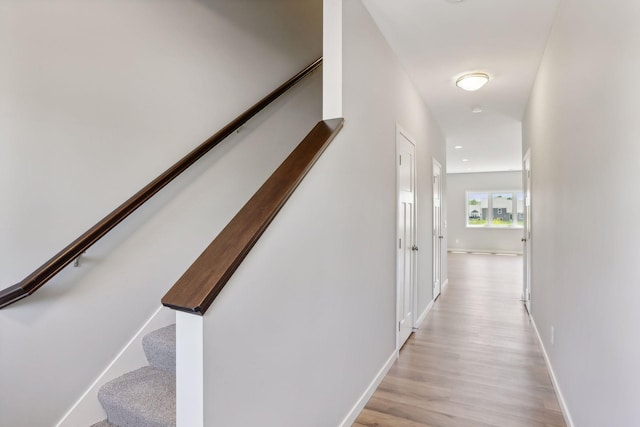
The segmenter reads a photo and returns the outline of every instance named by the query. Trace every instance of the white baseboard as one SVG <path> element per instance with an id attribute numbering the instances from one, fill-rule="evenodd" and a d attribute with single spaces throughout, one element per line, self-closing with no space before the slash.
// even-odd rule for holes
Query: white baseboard
<path id="1" fill-rule="evenodd" d="M 441 290 L 443 290 L 448 286 L 449 282 L 449 281 L 447 278 L 443 283 L 441 287 Z"/>
<path id="2" fill-rule="evenodd" d="M 397 359 L 398 357 L 398 352 L 394 351 L 387 361 L 374 378 L 370 384 L 344 419 L 339 425 L 339 427 L 351 427 L 367 403 Z"/>
<path id="3" fill-rule="evenodd" d="M 570 413 L 556 377 L 545 347 L 537 327 L 534 320 L 532 316 L 529 316 L 530 320 L 539 342 L 547 368 L 549 372 L 552 382 L 554 388 L 566 423 L 568 427 L 573 427 L 575 426 L 571 417 Z"/>
<path id="4" fill-rule="evenodd" d="M 433 299 L 428 305 L 423 312 L 416 321 L 413 327 L 414 332 L 418 330 L 428 314 L 432 308 L 434 303 Z"/>
<path id="5" fill-rule="evenodd" d="M 120 351 L 72 406 L 56 425 L 56 427 L 75 427 L 85 425 L 91 425 L 107 417 L 97 398 L 97 393 L 100 387 L 109 381 L 125 373 L 148 364 L 142 348 L 142 337 L 152 331 L 175 322 L 175 311 L 160 306 Z"/>
<path id="6" fill-rule="evenodd" d="M 460 253 L 470 253 L 493 254 L 498 254 L 517 255 L 521 255 L 524 253 L 521 251 L 499 250 L 495 249 L 476 249 L 454 248 L 448 248 L 447 252 Z"/>

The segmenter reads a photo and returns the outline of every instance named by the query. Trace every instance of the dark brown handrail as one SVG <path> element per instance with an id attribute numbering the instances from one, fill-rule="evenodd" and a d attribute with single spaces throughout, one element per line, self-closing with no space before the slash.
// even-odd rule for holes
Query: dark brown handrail
<path id="1" fill-rule="evenodd" d="M 285 92 L 314 71 L 321 65 L 323 58 L 319 58 L 228 124 L 168 169 L 162 174 L 122 204 L 108 215 L 19 283 L 0 291 L 0 309 L 32 294 L 65 267 L 76 259 L 90 247 L 159 191 L 227 137 Z"/>
<path id="2" fill-rule="evenodd" d="M 344 119 L 333 119 L 319 122 L 255 194 L 236 215 L 162 299 L 162 304 L 173 309 L 203 315 L 223 288 L 232 275 L 310 169 L 343 126 Z"/>

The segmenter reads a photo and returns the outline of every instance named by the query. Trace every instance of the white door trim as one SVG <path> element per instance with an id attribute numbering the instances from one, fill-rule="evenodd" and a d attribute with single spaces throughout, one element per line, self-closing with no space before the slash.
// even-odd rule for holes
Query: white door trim
<path id="1" fill-rule="evenodd" d="M 531 312 L 531 275 L 532 243 L 531 238 L 532 234 L 531 211 L 532 207 L 531 200 L 531 150 L 528 148 L 523 157 L 523 188 L 525 200 L 524 208 L 525 218 L 525 223 L 523 229 L 523 284 L 522 299 L 529 313 Z"/>
<path id="2" fill-rule="evenodd" d="M 433 157 L 432 161 L 432 247 L 432 300 L 435 300 L 440 295 L 442 287 L 442 249 L 443 239 L 439 236 L 443 236 L 442 231 L 442 201 L 443 197 L 442 192 L 442 165 Z M 436 216 L 435 193 L 433 190 L 433 185 L 435 184 L 436 168 L 439 172 L 438 193 L 439 197 L 438 202 L 439 214 L 437 220 L 440 224 L 436 224 Z M 437 295 L 436 292 L 436 282 L 437 284 Z"/>

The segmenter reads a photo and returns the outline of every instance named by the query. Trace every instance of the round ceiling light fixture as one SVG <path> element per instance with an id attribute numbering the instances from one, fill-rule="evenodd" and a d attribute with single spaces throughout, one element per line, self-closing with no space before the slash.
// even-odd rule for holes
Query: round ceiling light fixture
<path id="1" fill-rule="evenodd" d="M 470 73 L 463 75 L 456 80 L 456 86 L 464 90 L 469 91 L 475 91 L 479 89 L 485 85 L 489 80 L 489 75 L 485 73 Z"/>
<path id="2" fill-rule="evenodd" d="M 483 111 L 483 110 L 482 106 L 476 105 L 477 106 L 472 106 L 471 111 L 476 114 L 478 113 L 482 113 Z"/>

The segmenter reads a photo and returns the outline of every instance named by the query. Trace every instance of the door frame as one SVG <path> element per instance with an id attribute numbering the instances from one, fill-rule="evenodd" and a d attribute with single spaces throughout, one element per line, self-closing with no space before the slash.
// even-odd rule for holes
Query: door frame
<path id="1" fill-rule="evenodd" d="M 400 138 L 404 138 L 413 145 L 414 149 L 413 164 L 413 187 L 414 191 L 413 204 L 413 217 L 414 221 L 413 228 L 412 245 L 417 247 L 418 226 L 417 205 L 418 194 L 417 185 L 417 145 L 414 138 L 403 129 L 400 125 L 396 124 L 395 158 L 396 188 L 395 206 L 396 216 L 395 221 L 396 233 L 396 237 L 394 245 L 397 249 L 400 237 L 398 224 L 400 219 L 398 213 L 399 195 L 400 197 L 398 174 L 399 176 L 399 148 Z M 402 294 L 398 277 L 399 267 L 398 256 L 396 256 L 396 314 L 395 318 L 396 344 L 396 355 L 399 356 L 400 349 L 404 343 L 400 343 L 400 333 L 399 326 L 402 319 L 400 310 Z M 417 285 L 418 281 L 417 270 L 417 250 L 411 250 L 412 266 L 412 282 L 411 287 L 412 313 L 410 321 L 410 325 L 412 329 L 416 322 L 417 300 Z"/>
<path id="2" fill-rule="evenodd" d="M 531 150 L 528 148 L 523 157 L 523 189 L 525 201 L 524 204 L 524 223 L 522 240 L 523 244 L 523 281 L 522 300 L 528 312 L 531 313 L 531 288 L 532 244 L 531 235 L 532 237 L 532 222 L 531 183 Z"/>
<path id="3" fill-rule="evenodd" d="M 439 224 L 436 224 L 436 218 L 435 211 L 436 207 L 435 200 L 435 193 L 432 188 L 432 206 L 433 210 L 432 215 L 432 294 L 432 300 L 435 301 L 441 293 L 442 289 L 442 252 L 443 236 L 442 232 L 443 228 L 442 207 L 442 166 L 434 157 L 432 160 L 432 186 L 435 184 L 436 170 L 439 170 L 439 187 L 438 191 L 439 197 Z M 438 284 L 438 295 L 435 294 L 436 280 Z M 436 264 L 439 264 L 437 271 L 439 277 L 436 277 Z"/>

